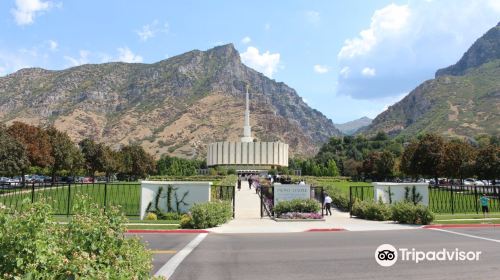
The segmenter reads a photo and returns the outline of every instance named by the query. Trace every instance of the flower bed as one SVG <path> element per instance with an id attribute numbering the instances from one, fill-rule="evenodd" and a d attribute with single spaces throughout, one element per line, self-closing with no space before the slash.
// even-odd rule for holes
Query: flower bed
<path id="1" fill-rule="evenodd" d="M 288 212 L 280 215 L 278 218 L 283 219 L 321 219 L 323 218 L 321 214 L 317 213 L 308 213 L 292 212 Z"/>

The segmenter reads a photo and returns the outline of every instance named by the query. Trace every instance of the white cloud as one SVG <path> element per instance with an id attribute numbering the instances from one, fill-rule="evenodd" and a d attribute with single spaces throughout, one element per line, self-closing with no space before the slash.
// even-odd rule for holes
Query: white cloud
<path id="1" fill-rule="evenodd" d="M 498 0 L 489 0 L 488 2 L 489 6 L 493 9 L 498 13 L 500 13 L 500 1 Z"/>
<path id="2" fill-rule="evenodd" d="M 329 67 L 325 65 L 321 65 L 317 64 L 316 66 L 315 64 L 313 68 L 316 73 L 323 74 L 329 72 Z"/>
<path id="3" fill-rule="evenodd" d="M 247 36 L 245 37 L 240 41 L 244 44 L 249 44 L 251 42 L 251 38 L 249 36 Z"/>
<path id="4" fill-rule="evenodd" d="M 64 59 L 68 61 L 70 64 L 70 66 L 78 66 L 84 64 L 88 64 L 89 62 L 89 58 L 90 52 L 86 50 L 80 50 L 79 52 L 79 56 L 75 58 L 75 57 L 68 56 L 64 56 Z"/>
<path id="5" fill-rule="evenodd" d="M 318 24 L 320 22 L 321 18 L 320 13 L 316 11 L 312 10 L 308 11 L 305 12 L 307 13 L 305 13 L 307 21 L 313 24 Z"/>
<path id="6" fill-rule="evenodd" d="M 264 26 L 264 30 L 267 31 L 271 30 L 271 24 L 270 23 L 266 23 Z"/>
<path id="7" fill-rule="evenodd" d="M 374 68 L 366 67 L 362 69 L 361 74 L 364 76 L 368 77 L 372 77 L 376 75 L 376 70 Z"/>
<path id="8" fill-rule="evenodd" d="M 258 49 L 255 47 L 249 46 L 245 52 L 241 53 L 241 58 L 244 63 L 250 67 L 253 68 L 271 78 L 278 69 L 279 64 L 280 60 L 280 53 L 271 53 L 267 51 L 260 54 Z"/>
<path id="9" fill-rule="evenodd" d="M 346 66 L 342 68 L 339 73 L 341 77 L 346 78 L 348 77 L 350 72 L 350 68 L 347 66 Z"/>
<path id="10" fill-rule="evenodd" d="M 389 36 L 400 31 L 406 26 L 411 13 L 408 5 L 401 5 L 391 4 L 381 9 L 375 11 L 371 19 L 371 23 L 369 28 L 361 31 L 359 37 L 348 39 L 345 42 L 338 55 L 339 59 L 351 58 L 369 53 L 374 46 L 380 41 L 380 37 Z"/>
<path id="11" fill-rule="evenodd" d="M 339 71 L 337 93 L 350 96 L 357 100 L 364 99 L 371 100 L 384 97 L 395 96 L 402 92 L 410 91 L 424 81 L 433 78 L 436 70 L 456 63 L 467 49 L 480 37 L 491 28 L 497 24 L 500 17 L 500 10 L 496 10 L 490 0 L 442 0 L 429 2 L 423 1 L 408 1 L 406 5 L 390 4 L 374 12 L 371 17 L 371 22 L 368 28 L 361 30 L 360 35 L 347 40 L 337 55 L 339 69 L 350 69 L 343 71 Z"/>
<path id="12" fill-rule="evenodd" d="M 58 47 L 58 43 L 56 41 L 52 40 L 48 40 L 48 43 L 47 41 L 50 50 L 53 51 L 57 51 Z"/>
<path id="13" fill-rule="evenodd" d="M 122 47 L 117 49 L 119 54 L 118 57 L 118 61 L 130 63 L 141 63 L 143 60 L 144 59 L 140 56 L 135 54 L 127 47 Z"/>
<path id="14" fill-rule="evenodd" d="M 15 8 L 11 10 L 11 14 L 13 15 L 15 20 L 18 25 L 28 25 L 33 23 L 36 15 L 48 10 L 55 5 L 50 1 L 34 0 L 15 0 Z"/>
<path id="15" fill-rule="evenodd" d="M 142 41 L 146 41 L 151 38 L 155 37 L 158 33 L 168 33 L 169 31 L 169 27 L 168 23 L 164 23 L 162 24 L 157 20 L 152 21 L 154 22 L 145 25 L 141 27 L 141 29 L 135 31 Z"/>
<path id="16" fill-rule="evenodd" d="M 0 76 L 4 76 L 6 73 L 6 68 L 1 66 L 0 67 Z"/>

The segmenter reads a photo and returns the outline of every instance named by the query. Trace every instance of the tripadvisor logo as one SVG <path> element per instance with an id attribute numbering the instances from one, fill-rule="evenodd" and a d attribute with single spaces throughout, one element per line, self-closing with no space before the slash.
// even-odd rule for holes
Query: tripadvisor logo
<path id="1" fill-rule="evenodd" d="M 479 261 L 482 251 L 463 251 L 456 248 L 453 250 L 443 249 L 436 251 L 421 251 L 414 248 L 410 249 L 406 248 L 401 248 L 397 249 L 393 246 L 389 244 L 381 244 L 375 251 L 375 259 L 378 264 L 384 267 L 389 267 L 395 264 L 399 258 L 400 261 L 408 261 L 417 263 L 424 261 Z"/>

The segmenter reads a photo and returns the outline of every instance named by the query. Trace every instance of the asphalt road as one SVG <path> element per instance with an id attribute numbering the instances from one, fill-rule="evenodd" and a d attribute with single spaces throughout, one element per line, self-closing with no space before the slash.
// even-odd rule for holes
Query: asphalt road
<path id="1" fill-rule="evenodd" d="M 446 229 L 453 232 L 491 239 L 486 240 L 429 229 L 359 232 L 317 232 L 270 234 L 209 234 L 179 265 L 170 279 L 178 280 L 187 279 L 204 279 L 209 280 L 236 279 L 240 280 L 249 279 L 301 279 L 475 279 L 500 279 L 500 228 L 474 229 Z M 418 263 L 398 260 L 392 267 L 383 267 L 377 264 L 374 258 L 376 247 L 387 242 L 397 248 L 405 248 L 425 251 L 446 249 L 453 252 L 457 248 L 464 251 L 482 251 L 479 261 L 425 261 Z M 146 234 L 141 237 L 149 242 L 150 248 L 157 250 L 180 250 L 198 234 Z M 175 254 L 159 254 L 154 257 L 154 273 Z"/>

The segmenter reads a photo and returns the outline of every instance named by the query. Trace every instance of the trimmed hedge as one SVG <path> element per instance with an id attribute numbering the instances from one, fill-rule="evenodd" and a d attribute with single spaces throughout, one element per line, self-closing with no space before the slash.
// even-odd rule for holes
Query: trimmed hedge
<path id="1" fill-rule="evenodd" d="M 353 206 L 352 211 L 352 215 L 363 219 L 383 221 L 390 220 L 404 224 L 420 224 L 424 225 L 429 224 L 434 220 L 434 214 L 425 206 L 420 204 L 414 205 L 413 203 L 405 202 L 399 202 L 392 205 L 371 201 L 356 201 Z"/>
<path id="2" fill-rule="evenodd" d="M 352 213 L 355 217 L 371 220 L 383 221 L 392 219 L 392 215 L 391 206 L 381 203 L 370 201 L 363 201 L 354 203 L 352 210 Z"/>
<path id="3" fill-rule="evenodd" d="M 232 218 L 232 207 L 229 201 L 216 201 L 214 202 L 209 202 L 198 204 L 193 205 L 190 210 L 190 214 L 181 218 L 181 228 L 188 228 L 201 229 L 214 227 L 225 223 Z"/>
<path id="4" fill-rule="evenodd" d="M 415 205 L 414 203 L 410 202 L 398 202 L 392 206 L 392 219 L 401 223 L 406 224 L 429 224 L 433 221 L 435 217 L 433 213 L 426 206 L 419 204 Z"/>
<path id="5" fill-rule="evenodd" d="M 321 209 L 321 205 L 316 200 L 312 199 L 296 199 L 288 201 L 281 201 L 277 203 L 274 207 L 274 212 L 278 217 L 282 214 L 291 212 L 306 213 L 316 213 Z"/>

